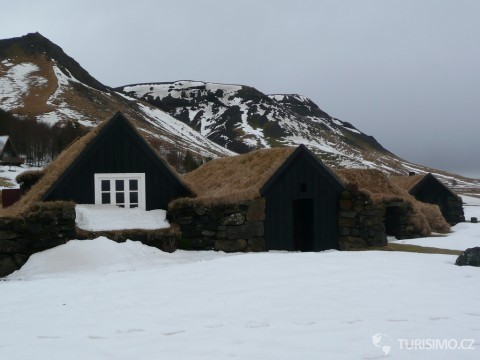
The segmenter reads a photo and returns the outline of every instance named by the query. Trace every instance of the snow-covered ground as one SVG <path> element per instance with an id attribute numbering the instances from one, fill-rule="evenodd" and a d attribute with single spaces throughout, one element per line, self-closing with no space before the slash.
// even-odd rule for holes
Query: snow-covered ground
<path id="1" fill-rule="evenodd" d="M 139 229 L 150 230 L 168 228 L 170 225 L 166 219 L 166 211 L 160 209 L 147 211 L 137 208 L 121 208 L 114 205 L 76 205 L 76 223 L 79 228 L 90 231 L 116 230 Z"/>
<path id="2" fill-rule="evenodd" d="M 462 196 L 464 203 L 464 211 L 467 222 L 458 224 L 452 227 L 451 233 L 446 236 L 439 236 L 407 240 L 393 241 L 399 243 L 447 249 L 458 250 L 465 250 L 465 249 L 480 246 L 480 223 L 470 223 L 471 217 L 477 217 L 480 221 L 480 198 L 477 198 L 469 196 Z"/>
<path id="3" fill-rule="evenodd" d="M 33 255 L 24 267 L 0 283 L 0 359 L 289 359 L 478 359 L 480 355 L 480 268 L 454 266 L 456 256 L 377 251 L 301 253 L 282 252 L 235 254 L 178 251 L 171 254 L 131 241 L 118 244 L 104 238 L 76 241 Z M 473 231 L 464 232 L 464 237 L 480 235 L 480 225 Z"/>

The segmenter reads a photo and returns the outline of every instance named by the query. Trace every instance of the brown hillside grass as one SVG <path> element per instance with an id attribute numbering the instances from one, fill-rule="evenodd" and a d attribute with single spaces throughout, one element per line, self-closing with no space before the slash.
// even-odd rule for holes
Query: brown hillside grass
<path id="1" fill-rule="evenodd" d="M 58 86 L 58 82 L 52 67 L 52 61 L 47 59 L 44 55 L 40 55 L 33 58 L 20 56 L 10 60 L 14 64 L 18 64 L 28 62 L 33 63 L 39 67 L 39 70 L 32 73 L 31 75 L 41 77 L 47 80 L 46 83 L 40 84 L 33 84 L 29 87 L 29 91 L 22 96 L 23 105 L 19 108 L 13 110 L 12 112 L 21 115 L 36 115 L 46 113 L 54 110 L 53 106 L 47 104 L 49 97 L 54 93 Z M 0 63 L 0 76 L 4 76 L 8 71 L 7 67 Z"/>
<path id="2" fill-rule="evenodd" d="M 47 79 L 47 83 L 40 86 L 36 86 L 30 87 L 30 91 L 23 97 L 24 108 L 29 109 L 30 112 L 34 114 L 43 113 L 47 113 L 56 109 L 52 106 L 47 104 L 47 102 L 50 97 L 56 90 L 58 86 L 58 82 L 52 67 L 52 61 L 46 59 L 45 56 L 40 56 L 35 63 L 39 66 L 40 70 L 33 73 L 33 75 L 42 77 Z"/>
<path id="3" fill-rule="evenodd" d="M 260 196 L 260 189 L 266 182 L 283 163 L 294 150 L 294 148 L 286 147 L 282 148 L 263 149 L 251 152 L 246 154 L 212 160 L 193 171 L 182 176 L 192 187 L 199 197 L 192 199 L 178 199 L 171 205 L 188 202 L 189 203 L 201 203 L 207 205 L 213 205 L 223 203 L 235 203 L 241 201 L 253 199 Z"/>

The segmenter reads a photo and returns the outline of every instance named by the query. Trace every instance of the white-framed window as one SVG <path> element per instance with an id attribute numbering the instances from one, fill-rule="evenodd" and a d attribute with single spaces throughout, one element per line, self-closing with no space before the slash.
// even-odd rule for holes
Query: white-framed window
<path id="1" fill-rule="evenodd" d="M 98 174 L 94 174 L 95 194 L 95 204 L 111 204 L 126 208 L 140 208 L 144 210 L 146 209 L 145 193 L 145 173 L 100 173 Z"/>

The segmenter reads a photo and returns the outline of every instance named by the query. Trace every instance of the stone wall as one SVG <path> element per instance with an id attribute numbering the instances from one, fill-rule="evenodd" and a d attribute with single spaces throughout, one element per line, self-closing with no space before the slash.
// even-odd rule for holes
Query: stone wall
<path id="1" fill-rule="evenodd" d="M 29 213 L 23 216 L 15 217 L 0 217 L 0 277 L 5 276 L 18 269 L 26 262 L 31 254 L 51 248 L 65 243 L 75 235 L 75 211 L 74 204 L 69 202 L 55 202 L 51 203 L 40 203 L 34 206 Z"/>
<path id="2" fill-rule="evenodd" d="M 151 230 L 136 229 L 128 230 L 104 231 L 88 231 L 76 228 L 76 239 L 82 240 L 85 239 L 94 239 L 100 236 L 104 236 L 111 240 L 121 243 L 127 240 L 138 241 L 146 245 L 154 247 L 166 252 L 173 252 L 177 249 L 181 234 L 180 228 L 173 223 L 169 228 L 165 229 Z"/>
<path id="3" fill-rule="evenodd" d="M 264 235 L 265 203 L 264 197 L 254 200 L 241 202 L 237 204 L 225 205 L 204 206 L 199 204 L 176 204 L 170 210 L 171 222 L 179 225 L 182 232 L 182 237 L 178 248 L 194 250 L 209 250 L 213 249 L 227 252 L 248 251 L 266 251 Z"/>
<path id="4" fill-rule="evenodd" d="M 380 246 L 387 245 L 387 238 L 385 232 L 384 218 L 385 216 L 385 208 L 380 204 L 373 202 L 368 194 L 358 191 L 346 191 L 341 194 L 339 208 L 339 249 L 344 250 L 357 249 Z"/>

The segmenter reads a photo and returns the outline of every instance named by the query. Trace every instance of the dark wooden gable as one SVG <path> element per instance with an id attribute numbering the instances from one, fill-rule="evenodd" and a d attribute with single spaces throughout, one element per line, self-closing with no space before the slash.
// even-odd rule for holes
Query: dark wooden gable
<path id="1" fill-rule="evenodd" d="M 23 163 L 24 161 L 22 157 L 21 159 L 18 155 L 11 139 L 9 136 L 2 136 L 0 137 L 5 139 L 0 143 L 0 162 L 6 165 L 19 165 Z"/>
<path id="2" fill-rule="evenodd" d="M 121 113 L 117 113 L 100 131 L 96 136 L 83 150 L 44 195 L 42 200 L 70 200 L 80 204 L 94 204 L 94 173 L 145 173 L 146 203 L 146 209 L 166 209 L 169 202 L 175 198 L 192 195 L 190 191 L 136 130 L 133 126 Z"/>
<path id="3" fill-rule="evenodd" d="M 432 174 L 430 173 L 426 175 L 411 188 L 409 192 L 412 195 L 418 200 L 427 203 L 438 205 L 445 219 L 452 225 L 464 221 L 464 215 L 461 198 L 439 180 Z"/>
<path id="4" fill-rule="evenodd" d="M 456 197 L 457 195 L 450 189 L 446 186 L 432 174 L 428 173 L 409 190 L 410 194 L 414 195 L 430 190 L 436 193 L 443 193 L 447 196 L 451 196 Z"/>
<path id="5" fill-rule="evenodd" d="M 9 157 L 17 156 L 15 149 L 13 145 L 9 136 L 1 136 L 6 139 L 1 145 L 0 143 L 0 158 L 1 160 L 4 156 Z"/>
<path id="6" fill-rule="evenodd" d="M 265 237 L 267 249 L 272 250 L 287 250 L 318 251 L 327 249 L 338 248 L 338 211 L 339 195 L 344 189 L 343 185 L 335 175 L 312 153 L 305 146 L 300 145 L 265 184 L 261 190 L 261 195 L 266 198 L 265 219 Z"/>

